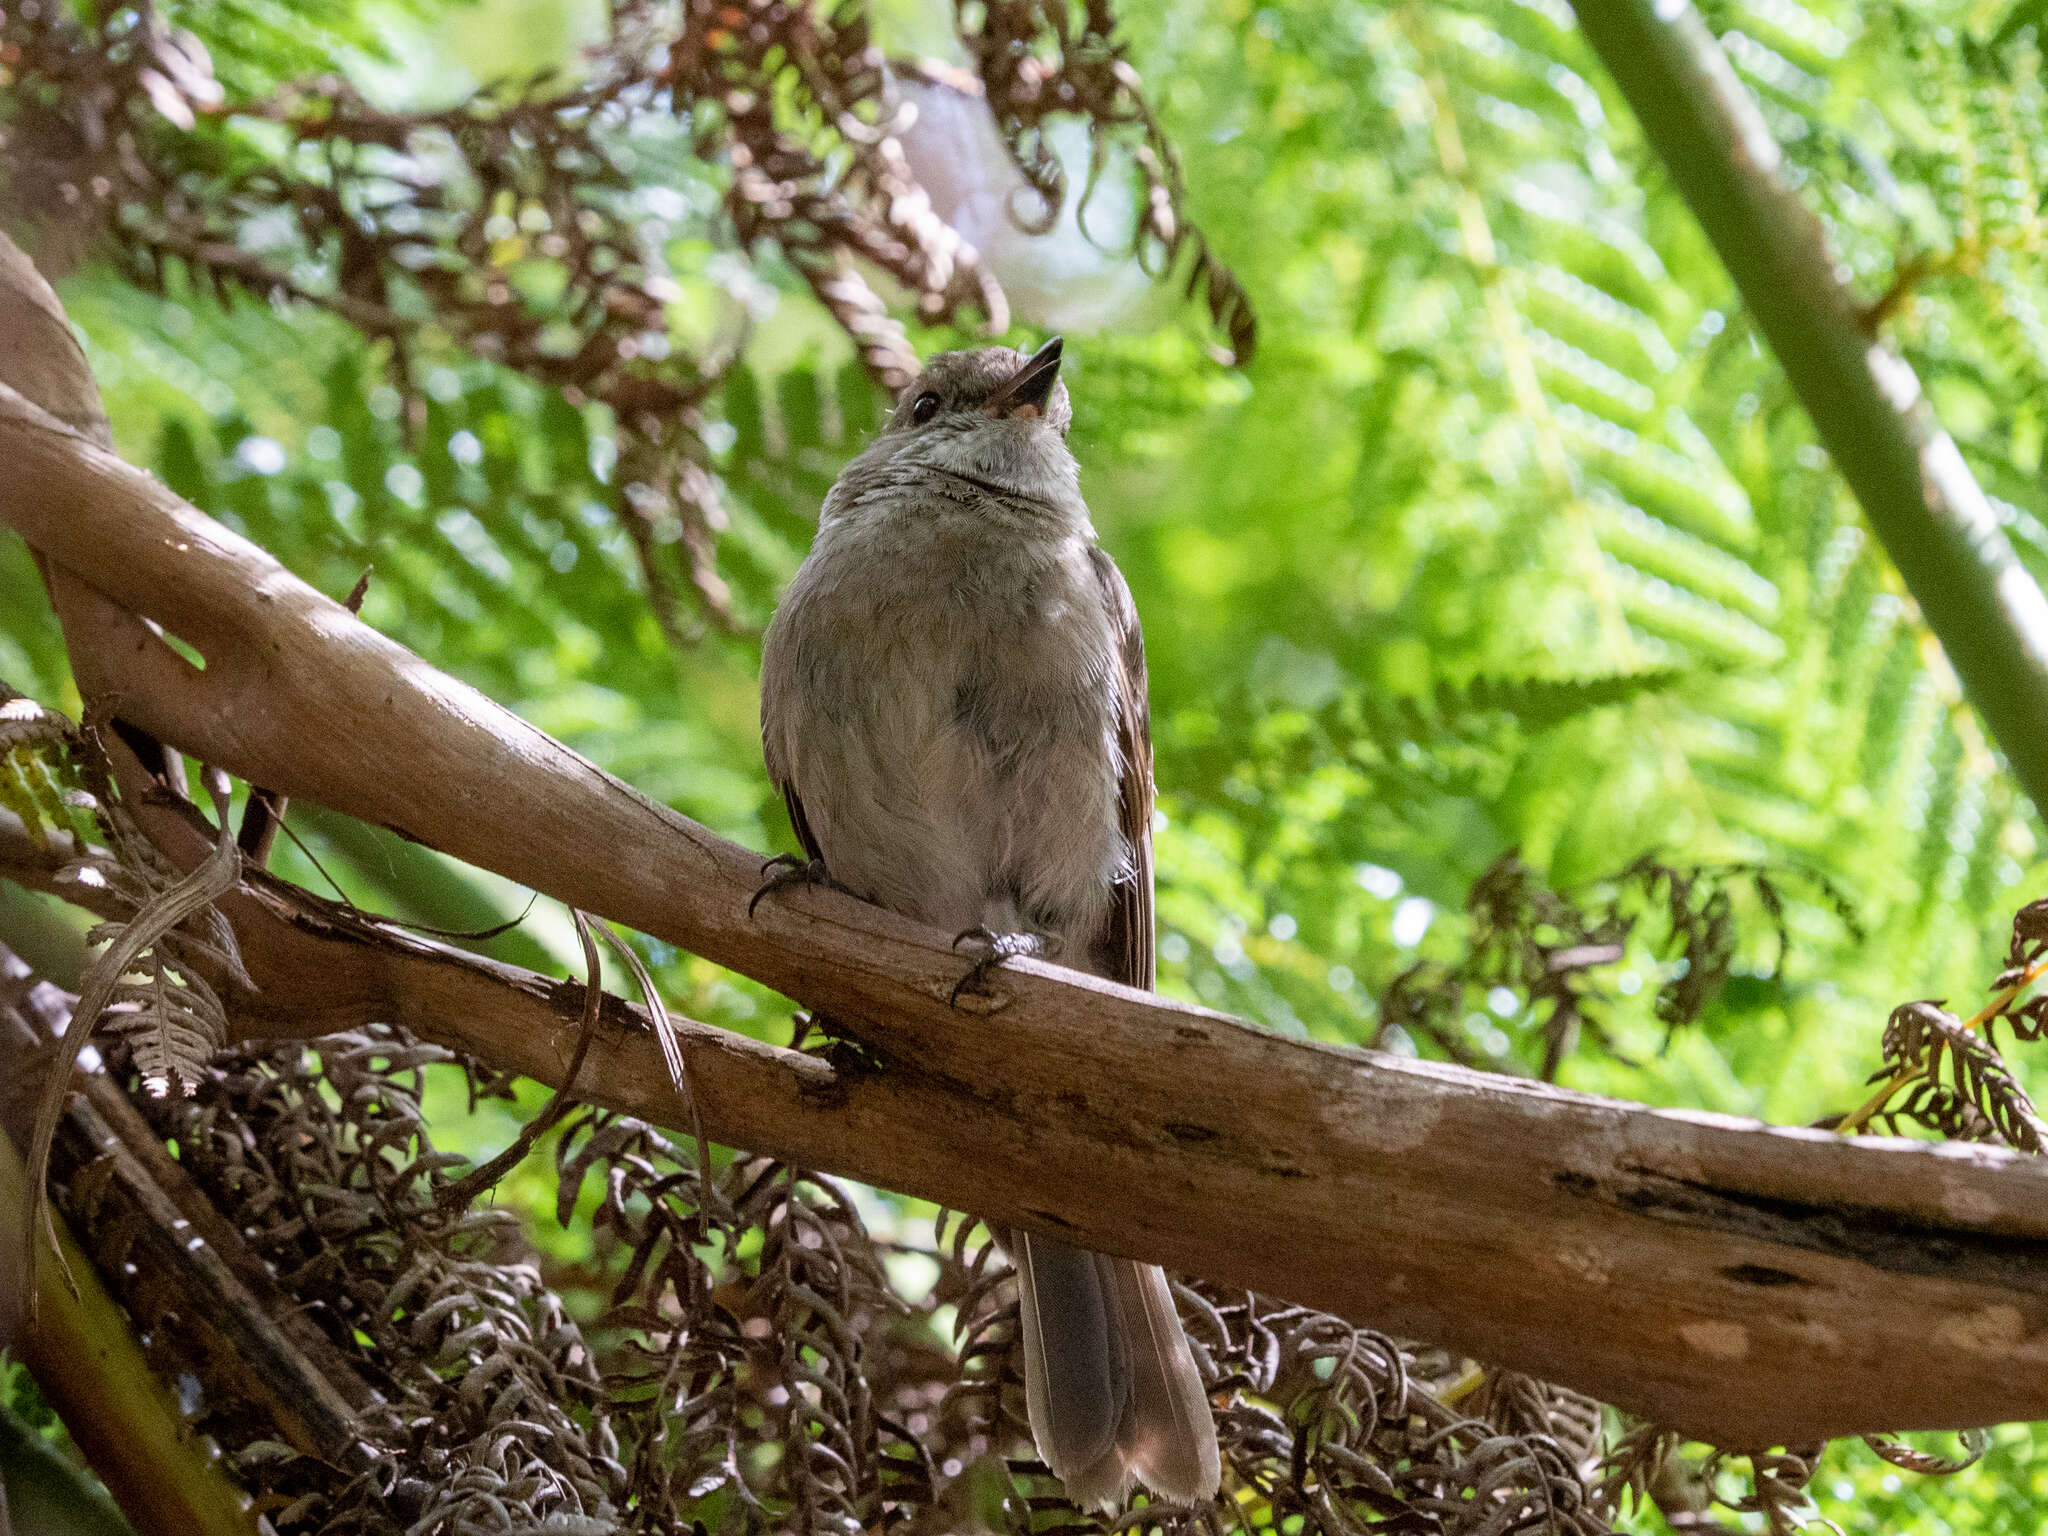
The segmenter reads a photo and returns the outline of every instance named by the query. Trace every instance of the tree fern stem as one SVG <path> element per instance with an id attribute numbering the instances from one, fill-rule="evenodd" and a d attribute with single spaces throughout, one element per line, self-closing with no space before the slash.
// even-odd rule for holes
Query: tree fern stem
<path id="1" fill-rule="evenodd" d="M 1777 173 L 1781 156 L 1756 107 L 1698 14 L 1683 0 L 1573 0 L 1583 31 L 1635 111 L 1648 138 L 1719 253 L 1816 427 L 2024 789 L 2048 815 L 2048 599 L 2022 566 L 1953 440 L 1937 425 L 1909 365 L 1869 333 L 1869 321 L 1838 274 L 1819 222 Z"/>
<path id="2" fill-rule="evenodd" d="M 256 1536 L 257 1521 L 244 1496 L 188 1428 L 170 1391 L 152 1374 L 142 1343 L 66 1227 L 18 1220 L 19 1239 L 40 1255 L 41 1286 L 34 1315 L 16 1342 L 21 1358 L 96 1471 L 141 1536 Z M 0 1209 L 25 1214 L 30 1177 L 6 1129 L 0 1127 Z M 20 1044 L 10 1038 L 5 1047 L 19 1059 Z"/>

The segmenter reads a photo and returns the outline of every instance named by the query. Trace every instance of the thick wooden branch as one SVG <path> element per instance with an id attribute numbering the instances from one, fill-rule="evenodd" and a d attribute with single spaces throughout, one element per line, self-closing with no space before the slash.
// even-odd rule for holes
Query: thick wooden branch
<path id="1" fill-rule="evenodd" d="M 207 664 L 196 670 L 141 625 L 97 627 L 66 612 L 67 634 L 89 696 L 173 744 L 267 787 L 365 818 L 749 974 L 828 1015 L 864 1048 L 827 1067 L 737 1041 L 723 1057 L 692 1033 L 697 1096 L 712 1134 L 806 1164 L 1300 1301 L 1573 1386 L 1731 1445 L 1766 1445 L 1864 1429 L 1969 1425 L 2048 1414 L 2048 1166 L 1997 1149 L 1876 1142 L 1623 1104 L 1512 1079 L 1274 1037 L 1232 1018 L 1028 961 L 1006 968 L 972 1012 L 947 1005 L 962 964 L 941 936 L 828 891 L 791 891 L 748 913 L 761 859 L 659 806 L 374 631 L 241 539 L 9 389 L 0 389 L 0 516 L 113 615 L 140 614 L 197 647 Z M 521 1071 L 556 1080 L 573 1015 L 556 984 L 475 961 L 346 957 L 336 948 L 234 1006 L 248 1022 L 332 995 Z M 604 1033 L 578 1091 L 673 1126 L 682 1118 L 648 1037 L 623 1029 Z"/>
<path id="2" fill-rule="evenodd" d="M 960 1018 L 907 1049 L 886 1027 L 862 1030 L 875 1059 L 833 1064 L 679 1020 L 706 1132 L 717 1139 L 1284 1295 L 1576 1385 L 1729 1444 L 1779 1444 L 1884 1424 L 1939 1426 L 2037 1416 L 2048 1394 L 2027 1364 L 2048 1355 L 2048 1168 L 2000 1149 L 1854 1140 L 1718 1116 L 1653 1110 L 1459 1068 L 1282 1040 L 1220 1016 L 1115 988 L 1102 995 L 1141 1006 L 1090 1016 L 1087 977 L 1076 1001 L 1016 1030 Z M 260 993 L 237 1002 L 239 1034 L 312 1034 L 380 1019 L 557 1086 L 573 1048 L 581 989 L 406 935 L 323 919 L 320 903 L 260 886 L 229 905 Z M 578 1096 L 675 1126 L 680 1118 L 644 1015 L 609 997 Z M 0 874 L 48 891 L 60 861 L 0 814 Z"/>
<path id="3" fill-rule="evenodd" d="M 207 977 L 229 1000 L 234 1039 L 310 1038 L 382 1021 L 543 1083 L 561 1084 L 574 1051 L 583 1011 L 583 983 L 552 979 L 379 923 L 253 870 L 243 888 L 221 901 L 257 991 L 234 990 L 223 973 Z M 828 1061 L 671 1014 L 691 1080 L 704 1104 L 707 1134 L 722 1143 L 801 1160 L 832 1132 L 824 1122 L 844 1107 L 845 1079 Z M 607 993 L 599 1013 L 599 1038 L 576 1082 L 577 1096 L 673 1125 L 681 1119 L 658 1056 L 645 1010 Z M 75 853 L 62 843 L 37 844 L 13 815 L 0 810 L 0 878 L 72 901 L 112 920 L 125 915 L 109 892 L 58 878 Z M 175 813 L 143 808 L 143 824 L 157 846 L 174 860 L 196 864 L 208 842 Z M 655 1079 L 636 1083 L 652 1062 Z"/>

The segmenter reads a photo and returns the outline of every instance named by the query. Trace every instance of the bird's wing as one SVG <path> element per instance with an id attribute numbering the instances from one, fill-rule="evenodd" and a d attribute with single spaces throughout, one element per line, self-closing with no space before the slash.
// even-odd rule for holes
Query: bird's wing
<path id="1" fill-rule="evenodd" d="M 1112 911 L 1091 949 L 1101 975 L 1149 990 L 1155 981 L 1155 955 L 1152 828 L 1154 792 L 1143 632 L 1129 588 L 1111 557 L 1098 547 L 1089 551 L 1118 640 L 1114 680 L 1117 686 L 1117 736 L 1121 761 L 1120 825 L 1132 866 L 1118 881 Z"/>
<path id="2" fill-rule="evenodd" d="M 1178 1318 L 1169 1283 L 1160 1268 L 1126 1259 L 1092 1255 L 1097 1281 L 1113 1323 L 1106 1365 L 1123 1390 L 1113 1451 L 1092 1462 L 1058 1470 L 1071 1497 L 1082 1503 L 1119 1502 L 1135 1476 L 1166 1499 L 1203 1503 L 1215 1497 L 1220 1475 L 1220 1456 L 1213 1416 L 1202 1378 Z M 1118 740 L 1121 758 L 1120 823 L 1132 866 L 1118 883 L 1112 910 L 1092 950 L 1100 975 L 1148 989 L 1155 981 L 1152 817 L 1154 796 L 1146 668 L 1140 623 L 1126 583 L 1107 553 L 1091 551 L 1117 636 Z M 1041 1447 L 1066 1444 L 1041 1432 L 1037 1417 L 1032 1422 Z M 1041 1366 L 1049 1364 L 1041 1341 Z M 1044 1241 L 1030 1238 L 1034 1251 Z"/>
<path id="3" fill-rule="evenodd" d="M 790 639 L 781 629 L 784 613 L 777 613 L 778 623 L 770 626 L 762 656 L 761 725 L 764 758 L 771 782 L 782 796 L 794 833 L 807 860 L 820 861 L 823 855 L 809 823 L 794 776 L 794 764 L 790 762 L 788 722 L 776 705 L 790 694 L 789 686 L 777 687 L 778 678 L 783 685 L 791 683 Z"/>
<path id="4" fill-rule="evenodd" d="M 778 783 L 796 837 L 807 859 L 821 862 L 823 855 L 810 826 L 797 787 L 793 781 L 784 779 Z"/>

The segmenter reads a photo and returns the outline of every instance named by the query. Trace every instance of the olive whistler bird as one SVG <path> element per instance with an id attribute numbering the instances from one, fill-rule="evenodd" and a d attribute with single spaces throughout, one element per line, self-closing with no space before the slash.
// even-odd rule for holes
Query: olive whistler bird
<path id="1" fill-rule="evenodd" d="M 939 355 L 907 390 L 876 441 L 846 467 L 823 502 L 816 539 L 768 628 L 761 670 L 765 758 L 809 863 L 786 868 L 784 878 L 821 880 L 945 931 L 979 935 L 985 952 L 964 985 L 1007 956 L 1034 952 L 1134 987 L 1154 985 L 1151 757 L 1142 634 L 1126 581 L 1097 541 L 1066 440 L 1071 414 L 1056 337 L 1030 356 L 999 346 Z M 1219 1453 L 1212 1412 L 1162 1270 L 1017 1230 L 1008 1239 L 1018 1274 L 1028 1416 L 1040 1454 L 1077 1504 L 1120 1502 L 1137 1482 L 1169 1500 L 1206 1501 L 1219 1487 Z"/>

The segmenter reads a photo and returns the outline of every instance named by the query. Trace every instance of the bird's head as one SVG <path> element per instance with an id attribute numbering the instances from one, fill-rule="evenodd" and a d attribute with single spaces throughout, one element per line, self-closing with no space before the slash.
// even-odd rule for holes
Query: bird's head
<path id="1" fill-rule="evenodd" d="M 1056 336 L 1030 355 L 999 345 L 941 354 L 932 358 L 922 373 L 905 389 L 874 448 L 896 465 L 923 465 L 974 478 L 1011 493 L 1044 499 L 1075 485 L 1073 462 L 1064 442 L 1072 418 L 1068 392 L 1059 375 L 1063 342 Z"/>

